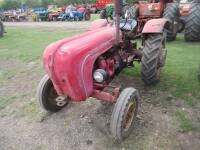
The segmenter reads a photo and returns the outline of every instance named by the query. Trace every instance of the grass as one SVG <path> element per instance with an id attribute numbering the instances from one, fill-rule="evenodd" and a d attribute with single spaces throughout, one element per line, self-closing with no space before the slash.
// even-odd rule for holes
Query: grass
<path id="1" fill-rule="evenodd" d="M 191 120 L 188 118 L 186 113 L 182 111 L 176 111 L 175 114 L 176 120 L 177 120 L 182 131 L 183 132 L 187 132 L 193 130 L 194 128 Z"/>
<path id="2" fill-rule="evenodd" d="M 161 82 L 155 87 L 159 90 L 163 90 L 164 91 L 168 90 L 170 93 L 176 97 L 183 99 L 189 106 L 196 106 L 198 102 L 199 104 L 200 92 L 200 85 L 197 79 L 198 67 L 200 63 L 200 43 L 189 43 L 184 41 L 183 35 L 179 35 L 176 41 L 167 43 L 167 49 L 168 51 L 166 64 L 164 68 L 163 69 L 161 76 Z M 135 63 L 135 68 L 131 69 L 126 69 L 122 72 L 125 74 L 140 79 L 140 64 Z"/>
<path id="3" fill-rule="evenodd" d="M 41 58 L 44 48 L 49 44 L 57 40 L 77 34 L 81 32 L 83 32 L 83 30 L 56 31 L 52 32 L 43 31 L 43 32 L 35 30 L 26 29 L 20 28 L 9 28 L 5 30 L 7 31 L 7 32 L 4 37 L 0 39 L 0 50 L 1 48 L 0 58 L 18 58 L 25 61 L 33 61 L 37 59 Z"/>

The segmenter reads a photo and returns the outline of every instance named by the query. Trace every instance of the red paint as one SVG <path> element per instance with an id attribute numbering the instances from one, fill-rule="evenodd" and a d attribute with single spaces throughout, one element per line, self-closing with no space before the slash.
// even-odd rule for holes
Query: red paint
<path id="1" fill-rule="evenodd" d="M 104 27 L 109 26 L 110 23 L 105 19 L 99 19 L 94 21 L 90 24 L 89 29 L 90 30 L 94 30 Z M 111 25 L 110 24 L 110 26 L 111 26 Z"/>
<path id="2" fill-rule="evenodd" d="M 97 90 L 94 90 L 92 94 L 92 97 L 97 98 L 95 99 L 111 102 L 116 102 L 116 101 L 118 97 L 120 92 L 120 88 L 116 88 L 114 89 L 112 94 L 105 92 Z"/>
<path id="3" fill-rule="evenodd" d="M 106 5 L 112 3 L 112 0 L 96 0 L 96 6 L 98 10 L 105 9 Z"/>
<path id="4" fill-rule="evenodd" d="M 102 28 L 92 31 L 81 34 L 81 35 L 68 38 L 53 43 L 47 47 L 43 55 L 44 66 L 53 83 L 55 88 L 58 93 L 65 96 L 69 96 L 72 100 L 77 101 L 82 101 L 91 96 L 93 92 L 93 80 L 92 73 L 93 65 L 96 59 L 102 54 L 108 50 L 114 45 L 116 38 L 115 31 L 116 31 L 115 27 L 106 27 Z"/>
<path id="5" fill-rule="evenodd" d="M 146 22 L 146 23 L 142 31 L 142 33 L 162 33 L 163 29 L 164 29 L 164 27 L 168 20 L 163 18 L 159 19 L 152 19 Z"/>

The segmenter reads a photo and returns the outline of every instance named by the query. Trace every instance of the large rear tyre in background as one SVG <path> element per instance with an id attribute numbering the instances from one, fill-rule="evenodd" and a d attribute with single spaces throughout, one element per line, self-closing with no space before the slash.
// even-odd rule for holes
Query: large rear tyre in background
<path id="1" fill-rule="evenodd" d="M 200 41 L 200 1 L 196 0 L 195 2 L 194 0 L 192 4 L 191 2 L 191 4 L 188 16 L 186 21 L 185 34 L 184 36 L 186 41 Z"/>
<path id="2" fill-rule="evenodd" d="M 140 98 L 139 95 L 138 91 L 135 89 L 130 87 L 123 90 L 119 96 L 115 105 L 112 113 L 110 127 L 112 136 L 118 141 L 122 141 L 129 136 L 134 126 L 134 124 L 138 110 L 138 102 Z"/>
<path id="3" fill-rule="evenodd" d="M 158 82 L 160 78 L 160 75 L 161 69 L 165 64 L 166 59 L 167 51 L 165 47 L 166 39 L 165 34 L 159 33 L 161 34 L 148 34 L 145 41 L 144 40 L 143 50 L 143 54 L 141 62 L 142 63 L 141 72 L 141 78 L 143 82 L 147 85 L 149 85 L 154 84 Z"/>
<path id="4" fill-rule="evenodd" d="M 106 19 L 106 10 L 101 10 L 100 13 L 100 19 Z"/>
<path id="5" fill-rule="evenodd" d="M 2 22 L 0 20 L 0 37 L 2 37 L 4 33 L 4 27 Z"/>
<path id="6" fill-rule="evenodd" d="M 89 21 L 91 18 L 91 14 L 87 12 L 86 14 L 85 12 L 84 19 L 85 21 Z"/>
<path id="7" fill-rule="evenodd" d="M 176 29 L 176 24 L 178 23 L 179 15 L 180 17 L 179 13 L 179 9 L 178 4 L 174 3 L 168 3 L 165 9 L 163 14 L 163 18 L 164 18 L 168 19 L 170 23 L 168 27 L 165 29 L 167 34 L 167 39 L 168 41 L 172 41 L 176 39 L 177 32 Z"/>
<path id="8" fill-rule="evenodd" d="M 56 112 L 60 110 L 67 105 L 69 101 L 66 97 L 60 96 L 59 96 L 54 88 L 53 84 L 48 75 L 45 75 L 41 80 L 38 86 L 37 91 L 37 98 L 42 109 L 49 112 Z"/>

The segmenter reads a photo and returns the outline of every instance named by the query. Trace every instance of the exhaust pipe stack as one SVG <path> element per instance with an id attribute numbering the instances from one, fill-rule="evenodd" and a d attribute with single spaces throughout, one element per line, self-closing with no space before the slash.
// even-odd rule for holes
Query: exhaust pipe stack
<path id="1" fill-rule="evenodd" d="M 115 0 L 114 5 L 115 9 L 116 21 L 116 45 L 118 45 L 120 41 L 120 17 L 122 14 L 122 6 L 123 6 L 122 2 L 123 4 L 122 0 Z"/>

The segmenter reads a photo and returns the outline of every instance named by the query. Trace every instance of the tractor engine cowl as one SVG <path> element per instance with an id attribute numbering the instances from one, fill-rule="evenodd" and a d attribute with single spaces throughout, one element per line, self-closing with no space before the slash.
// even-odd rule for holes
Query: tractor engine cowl
<path id="1" fill-rule="evenodd" d="M 115 27 L 109 26 L 110 27 L 105 27 L 81 34 L 82 35 L 71 37 L 73 38 L 67 38 L 54 43 L 47 47 L 43 55 L 43 60 L 45 69 L 53 83 L 56 90 L 59 95 L 67 96 L 68 97 L 75 101 L 81 101 L 85 100 L 90 97 L 94 90 L 93 85 L 93 66 L 95 62 L 98 58 L 100 56 L 112 48 L 116 40 Z M 113 70 L 110 70 L 108 74 L 110 75 L 114 74 Z M 109 63 L 114 65 L 114 62 Z"/>

